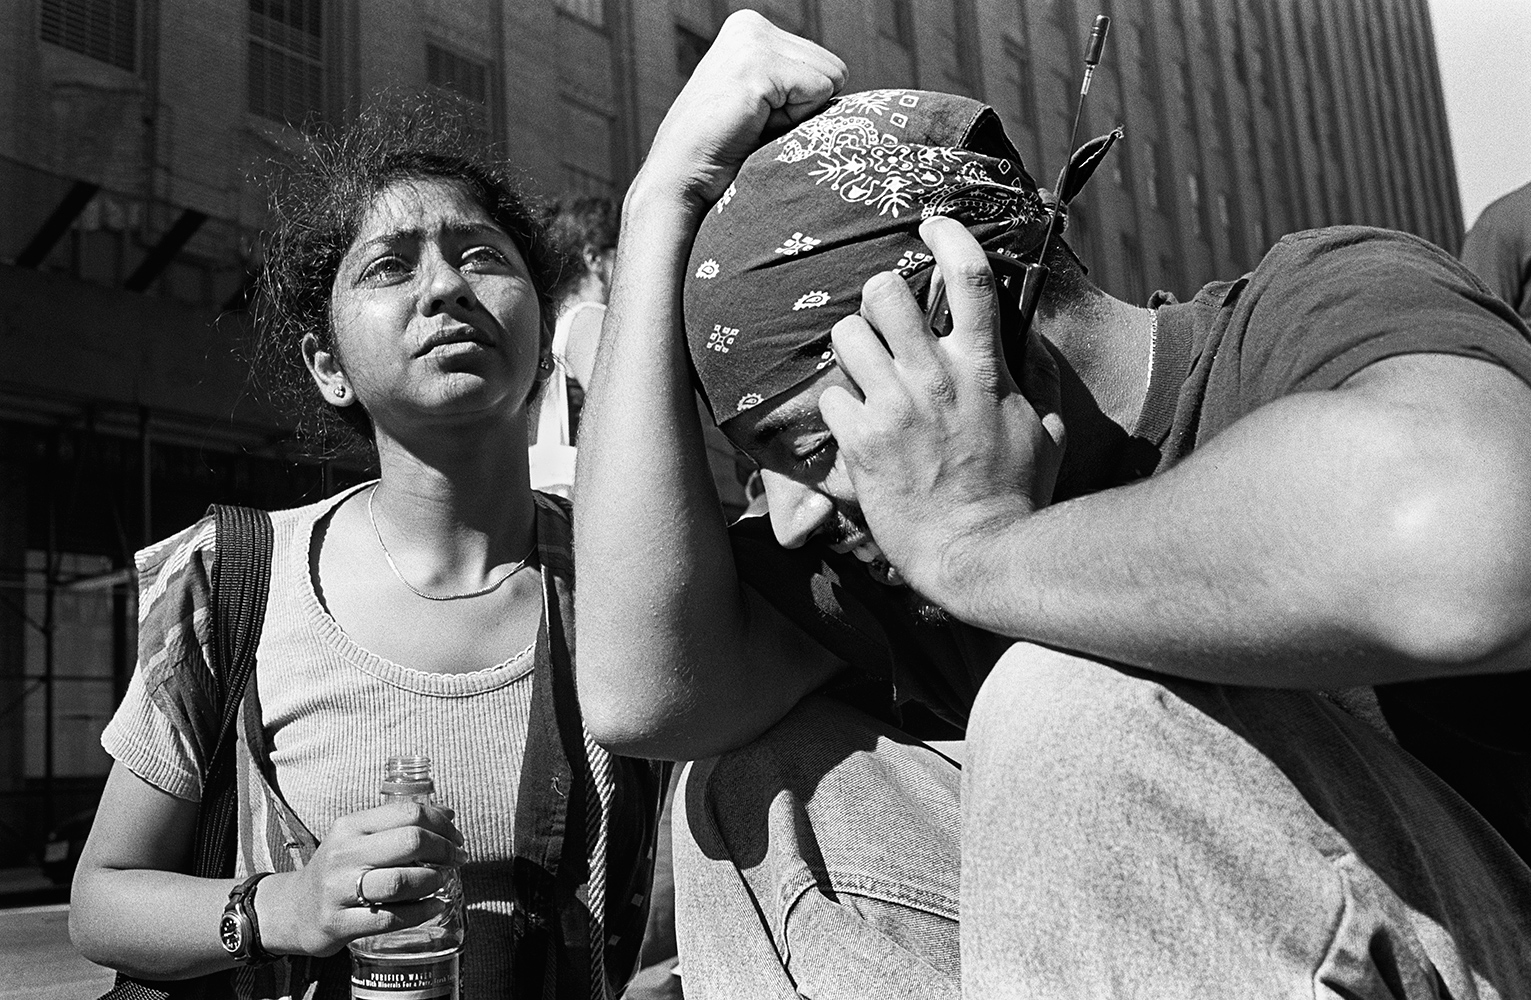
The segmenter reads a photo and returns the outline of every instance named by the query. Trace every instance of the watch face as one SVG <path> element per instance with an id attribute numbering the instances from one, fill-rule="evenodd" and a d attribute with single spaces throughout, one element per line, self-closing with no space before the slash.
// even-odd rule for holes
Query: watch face
<path id="1" fill-rule="evenodd" d="M 237 955 L 241 946 L 243 935 L 240 923 L 235 914 L 226 912 L 222 916 L 219 926 L 219 937 L 223 948 L 231 955 Z"/>

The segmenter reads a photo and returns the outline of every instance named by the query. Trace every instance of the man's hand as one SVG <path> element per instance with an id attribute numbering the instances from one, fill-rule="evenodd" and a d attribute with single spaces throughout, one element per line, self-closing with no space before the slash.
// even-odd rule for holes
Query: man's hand
<path id="1" fill-rule="evenodd" d="M 821 413 L 836 440 L 873 537 L 893 565 L 920 594 L 961 616 L 968 589 L 983 586 L 983 573 L 973 571 L 987 534 L 1048 504 L 1063 452 L 1057 365 L 1034 331 L 1026 350 L 1025 386 L 1018 389 L 1004 362 L 994 279 L 984 252 L 962 224 L 938 216 L 921 224 L 921 237 L 931 249 L 947 285 L 954 330 L 948 337 L 935 338 L 907 285 L 892 273 L 875 276 L 864 286 L 862 316 L 847 317 L 835 326 L 832 337 L 839 362 L 864 395 L 860 401 L 840 387 L 826 390 L 820 400 Z"/>
<path id="2" fill-rule="evenodd" d="M 844 62 L 820 45 L 778 29 L 756 12 L 742 9 L 729 17 L 660 125 L 639 180 L 683 199 L 689 208 L 705 210 L 720 198 L 745 158 L 759 146 L 765 135 L 786 130 L 821 108 L 845 83 L 848 73 Z"/>

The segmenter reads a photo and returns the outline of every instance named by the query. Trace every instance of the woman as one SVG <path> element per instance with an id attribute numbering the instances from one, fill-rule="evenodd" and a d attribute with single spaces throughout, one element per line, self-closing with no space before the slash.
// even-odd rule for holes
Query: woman
<path id="1" fill-rule="evenodd" d="M 419 924 L 440 911 L 441 866 L 459 864 L 470 914 L 461 996 L 596 996 L 619 990 L 636 957 L 649 859 L 662 776 L 654 765 L 607 757 L 582 735 L 569 663 L 572 599 L 567 508 L 528 487 L 527 404 L 552 366 L 547 292 L 559 264 L 515 189 L 437 116 L 368 116 L 335 137 L 313 141 L 281 195 L 258 294 L 257 327 L 268 380 L 310 400 L 308 422 L 361 434 L 376 448 L 380 478 L 310 506 L 276 513 L 269 603 L 245 708 L 257 718 L 241 748 L 239 843 L 235 880 L 185 876 L 196 817 L 209 711 L 205 623 L 213 533 L 207 520 L 140 554 L 140 663 L 127 697 L 102 739 L 116 760 L 74 884 L 71 933 L 86 957 L 143 979 L 178 980 L 235 968 L 217 933 L 235 889 L 262 871 L 251 902 L 261 952 L 278 958 L 234 979 L 238 996 L 347 995 L 346 944 L 357 937 Z M 433 757 L 439 807 L 377 806 L 383 760 L 401 752 Z"/>

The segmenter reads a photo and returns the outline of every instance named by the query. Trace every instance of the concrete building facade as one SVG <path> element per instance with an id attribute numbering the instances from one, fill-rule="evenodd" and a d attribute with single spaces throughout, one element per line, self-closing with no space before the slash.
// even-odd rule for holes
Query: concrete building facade
<path id="1" fill-rule="evenodd" d="M 96 741 L 134 661 L 130 552 L 194 520 L 211 501 L 281 506 L 316 497 L 365 471 L 357 465 L 295 464 L 287 429 L 247 390 L 245 302 L 264 216 L 261 178 L 309 122 L 341 122 L 367 104 L 428 92 L 453 98 L 540 195 L 623 192 L 670 103 L 736 1 L 709 0 L 17 0 L 0 5 L 0 868 L 36 849 L 47 826 L 92 803 L 108 764 Z M 1070 238 L 1105 289 L 1136 300 L 1161 287 L 1185 297 L 1203 282 L 1244 272 L 1282 232 L 1356 221 L 1410 230 L 1454 251 L 1463 230 L 1426 0 L 1016 0 L 759 0 L 749 3 L 785 27 L 823 42 L 848 61 L 852 88 L 915 87 L 965 92 L 997 107 L 1034 176 L 1049 184 L 1064 161 L 1090 21 L 1100 12 L 1115 22 L 1081 127 L 1081 139 L 1122 125 L 1126 138 L 1075 208 Z"/>

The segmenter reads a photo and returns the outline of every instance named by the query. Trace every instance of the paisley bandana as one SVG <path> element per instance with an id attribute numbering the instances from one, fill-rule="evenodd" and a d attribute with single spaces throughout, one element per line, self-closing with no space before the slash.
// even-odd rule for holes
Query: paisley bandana
<path id="1" fill-rule="evenodd" d="M 922 218 L 947 215 L 965 223 L 985 248 L 1011 257 L 1036 253 L 1044 238 L 1049 212 L 993 109 L 962 96 L 910 90 L 879 90 L 840 97 L 818 114 L 754 153 L 702 224 L 695 240 L 684 287 L 685 325 L 694 371 L 715 420 L 721 426 L 767 399 L 801 383 L 835 361 L 829 333 L 836 321 L 859 310 L 862 283 L 880 270 L 897 270 L 923 297 L 934 261 L 917 233 Z"/>

